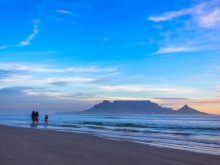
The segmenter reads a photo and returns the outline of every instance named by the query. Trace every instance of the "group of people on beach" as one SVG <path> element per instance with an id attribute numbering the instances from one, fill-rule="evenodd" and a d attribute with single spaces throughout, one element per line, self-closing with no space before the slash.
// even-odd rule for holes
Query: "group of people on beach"
<path id="1" fill-rule="evenodd" d="M 39 114 L 37 110 L 36 112 L 34 111 L 33 110 L 31 115 L 32 121 L 33 123 L 31 124 L 36 124 L 34 123 L 38 124 L 39 116 Z M 45 121 L 45 124 L 48 124 L 48 115 L 45 115 L 45 119 L 44 117 Z"/>

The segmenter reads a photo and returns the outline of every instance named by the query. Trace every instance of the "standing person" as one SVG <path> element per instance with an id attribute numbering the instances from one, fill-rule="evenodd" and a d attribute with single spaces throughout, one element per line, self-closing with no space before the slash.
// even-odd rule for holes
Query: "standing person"
<path id="1" fill-rule="evenodd" d="M 32 124 L 34 124 L 35 120 L 35 115 L 36 115 L 35 111 L 32 111 L 31 117 L 32 119 Z"/>
<path id="2" fill-rule="evenodd" d="M 45 115 L 45 124 L 48 124 L 48 115 Z"/>
<path id="3" fill-rule="evenodd" d="M 38 111 L 36 111 L 35 116 L 35 120 L 37 123 L 38 124 L 39 115 Z"/>

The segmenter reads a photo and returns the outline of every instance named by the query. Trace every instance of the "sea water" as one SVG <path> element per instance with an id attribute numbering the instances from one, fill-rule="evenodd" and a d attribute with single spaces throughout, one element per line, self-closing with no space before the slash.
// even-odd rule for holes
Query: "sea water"
<path id="1" fill-rule="evenodd" d="M 144 144 L 160 147 L 178 149 L 210 154 L 220 155 L 220 116 L 214 115 L 191 116 L 173 115 L 70 115 L 66 116 L 58 115 L 49 115 L 49 125 L 44 125 L 44 115 L 40 115 L 39 121 L 39 125 L 32 125 L 32 123 L 30 115 L 0 115 L 0 124 L 4 125 L 40 129 L 50 129 L 60 131 L 76 132 L 93 134 L 100 137 L 115 140 L 122 140 L 131 141 Z"/>

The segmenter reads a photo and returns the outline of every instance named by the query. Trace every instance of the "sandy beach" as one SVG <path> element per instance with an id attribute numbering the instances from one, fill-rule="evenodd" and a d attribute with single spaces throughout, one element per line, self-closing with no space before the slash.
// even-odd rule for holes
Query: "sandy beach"
<path id="1" fill-rule="evenodd" d="M 146 165 L 216 165 L 220 165 L 220 156 L 196 153 L 178 150 L 153 147 L 132 142 L 122 141 L 118 141 L 100 138 L 92 135 L 79 133 L 64 132 L 58 131 L 11 127 L 7 126 L 0 126 L 0 165 L 74 165 Z"/>

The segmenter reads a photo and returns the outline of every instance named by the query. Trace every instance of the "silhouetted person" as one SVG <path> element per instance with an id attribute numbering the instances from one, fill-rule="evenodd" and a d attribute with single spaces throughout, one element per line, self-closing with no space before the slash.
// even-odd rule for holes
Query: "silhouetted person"
<path id="1" fill-rule="evenodd" d="M 31 117 L 32 119 L 33 125 L 35 121 L 35 119 L 36 113 L 34 112 L 36 111 L 32 111 Z"/>
<path id="2" fill-rule="evenodd" d="M 39 114 L 36 110 L 35 116 L 35 120 L 37 123 L 38 125 Z"/>
<path id="3" fill-rule="evenodd" d="M 45 124 L 48 124 L 48 115 L 45 115 Z"/>

